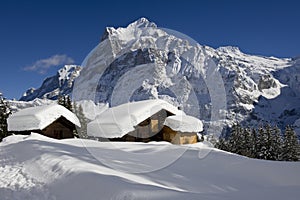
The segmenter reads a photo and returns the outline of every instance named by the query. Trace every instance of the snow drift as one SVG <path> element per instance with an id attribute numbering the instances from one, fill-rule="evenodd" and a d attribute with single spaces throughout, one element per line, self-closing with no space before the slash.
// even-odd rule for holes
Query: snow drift
<path id="1" fill-rule="evenodd" d="M 219 199 L 242 200 L 265 199 L 280 200 L 285 199 L 298 200 L 300 195 L 299 189 L 300 185 L 300 162 L 280 162 L 256 160 L 228 153 L 212 148 L 200 143 L 194 145 L 184 146 L 171 145 L 164 142 L 142 143 L 108 143 L 76 139 L 56 140 L 37 134 L 32 134 L 28 136 L 11 136 L 4 139 L 0 144 L 0 200 L 7 200 L 64 200 L 69 199 L 78 200 L 87 199 L 91 200 L 106 199 L 118 200 L 129 199 L 143 199 L 154 200 L 173 199 L 206 200 Z M 165 158 L 174 157 L 174 151 L 184 150 L 183 154 L 175 159 L 175 161 L 164 167 L 148 173 L 129 173 L 125 170 L 136 166 L 140 168 L 153 166 L 162 162 Z M 99 161 L 90 153 L 91 149 L 101 152 L 98 156 L 105 160 L 110 161 L 111 165 L 106 165 Z M 122 167 L 123 170 L 117 170 L 117 166 Z M 137 159 L 140 155 L 145 159 Z"/>

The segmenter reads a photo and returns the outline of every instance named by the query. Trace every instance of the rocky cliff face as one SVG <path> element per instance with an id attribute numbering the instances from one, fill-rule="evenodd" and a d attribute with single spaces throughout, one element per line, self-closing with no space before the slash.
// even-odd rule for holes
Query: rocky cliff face
<path id="1" fill-rule="evenodd" d="M 232 124 L 238 122 L 254 126 L 268 122 L 282 127 L 287 124 L 293 124 L 300 116 L 300 59 L 267 57 L 245 54 L 236 47 L 221 47 L 216 49 L 198 44 L 190 38 L 175 31 L 159 28 L 153 23 L 143 17 L 124 28 L 106 28 L 101 40 L 97 47 L 89 54 L 83 63 L 84 67 L 74 84 L 73 97 L 77 100 L 91 100 L 97 103 L 108 103 L 113 106 L 132 101 L 157 98 L 162 99 L 182 108 L 185 112 L 199 118 L 205 122 L 207 132 L 215 133 Z M 55 88 L 61 88 L 58 75 L 45 81 L 40 89 L 28 92 L 22 99 L 41 97 L 52 98 L 58 95 Z M 69 94 L 71 86 L 58 90 Z M 53 96 L 50 91 L 55 91 Z"/>
<path id="2" fill-rule="evenodd" d="M 31 88 L 25 92 L 23 96 L 19 99 L 22 101 L 29 101 L 33 100 L 37 98 L 43 98 L 50 99 L 54 100 L 57 99 L 58 95 L 66 95 L 71 93 L 72 91 L 74 79 L 80 74 L 81 68 L 80 66 L 74 65 L 65 65 L 64 67 L 59 70 L 55 76 L 49 77 L 45 79 L 40 88 L 37 89 Z"/>

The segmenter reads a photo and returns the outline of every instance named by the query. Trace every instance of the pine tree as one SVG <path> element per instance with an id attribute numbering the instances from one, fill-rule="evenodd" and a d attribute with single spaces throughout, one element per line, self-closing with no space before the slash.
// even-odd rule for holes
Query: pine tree
<path id="1" fill-rule="evenodd" d="M 276 126 L 274 127 L 273 128 L 273 133 L 271 137 L 271 145 L 270 150 L 272 153 L 271 160 L 275 160 L 279 161 L 282 160 L 283 143 L 282 138 L 280 133 L 280 129 Z"/>
<path id="2" fill-rule="evenodd" d="M 249 157 L 254 158 L 255 156 L 254 150 L 253 147 L 255 146 L 254 142 L 254 138 L 252 130 L 248 127 L 249 128 L 244 129 L 244 134 L 243 132 L 245 140 L 244 141 L 244 148 L 243 155 Z"/>
<path id="3" fill-rule="evenodd" d="M 67 96 L 65 100 L 65 107 L 71 111 L 73 112 L 73 108 L 72 103 L 70 96 Z"/>
<path id="4" fill-rule="evenodd" d="M 244 150 L 245 142 L 245 140 L 244 129 L 238 124 L 234 125 L 233 125 L 232 129 L 228 142 L 228 147 L 230 152 L 236 153 L 242 155 Z"/>
<path id="5" fill-rule="evenodd" d="M 219 139 L 216 145 L 216 148 L 226 151 L 229 151 L 228 142 L 225 138 L 219 138 Z"/>
<path id="6" fill-rule="evenodd" d="M 74 112 L 78 118 L 80 122 L 81 126 L 80 129 L 78 126 L 77 129 L 77 136 L 80 138 L 88 138 L 87 131 L 87 125 L 88 121 L 83 112 L 83 109 L 81 105 L 77 106 L 75 102 L 73 104 L 74 108 Z"/>
<path id="7" fill-rule="evenodd" d="M 257 143 L 256 158 L 261 159 L 266 159 L 267 151 L 267 137 L 265 133 L 265 129 L 264 131 L 263 127 L 259 127 L 258 130 L 257 139 Z"/>
<path id="8" fill-rule="evenodd" d="M 0 95 L 0 140 L 1 142 L 3 138 L 9 135 L 8 130 L 7 119 L 10 114 L 11 114 L 9 106 L 7 102 L 3 96 L 1 92 Z"/>
<path id="9" fill-rule="evenodd" d="M 66 95 L 68 96 L 65 96 L 59 95 L 57 101 L 58 104 L 63 106 L 72 112 L 73 112 L 73 107 L 72 102 L 70 96 Z"/>
<path id="10" fill-rule="evenodd" d="M 273 160 L 273 155 L 272 155 L 273 153 L 272 144 L 273 140 L 272 142 L 272 136 L 273 134 L 272 129 L 270 124 L 267 124 L 265 127 L 265 152 L 264 159 L 269 160 Z"/>
<path id="11" fill-rule="evenodd" d="M 299 151 L 298 153 L 299 144 L 297 136 L 293 129 L 289 126 L 287 126 L 285 130 L 283 148 L 283 156 L 282 154 L 283 160 L 288 161 L 298 161 L 299 159 Z"/>
<path id="12" fill-rule="evenodd" d="M 258 147 L 257 132 L 255 128 L 252 128 L 251 133 L 253 140 L 251 149 L 251 153 L 253 158 L 258 158 L 257 155 Z"/>

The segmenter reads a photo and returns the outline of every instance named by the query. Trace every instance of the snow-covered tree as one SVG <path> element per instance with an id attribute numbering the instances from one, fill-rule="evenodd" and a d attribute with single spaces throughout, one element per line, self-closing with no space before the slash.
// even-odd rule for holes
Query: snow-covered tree
<path id="1" fill-rule="evenodd" d="M 255 151 L 254 153 L 255 149 L 252 147 L 255 147 L 254 139 L 255 141 L 252 129 L 248 127 L 248 128 L 243 129 L 244 141 L 244 149 L 242 153 L 242 155 L 249 157 L 250 157 L 254 158 L 255 156 Z"/>
<path id="2" fill-rule="evenodd" d="M 273 131 L 271 137 L 271 147 L 270 145 L 271 158 L 269 159 L 274 160 L 282 160 L 282 154 L 283 148 L 282 150 L 283 144 L 282 137 L 280 133 L 280 129 L 276 126 L 274 128 L 273 126 Z"/>
<path id="3" fill-rule="evenodd" d="M 283 156 L 282 154 L 283 160 L 288 161 L 298 161 L 299 159 L 299 154 L 298 147 L 299 149 L 299 144 L 297 136 L 295 132 L 292 128 L 293 127 L 287 126 L 285 130 L 283 148 Z"/>
<path id="4" fill-rule="evenodd" d="M 228 144 L 228 148 L 230 152 L 237 153 L 239 154 L 240 153 L 240 149 L 241 137 L 240 139 L 241 132 L 241 128 L 239 124 L 236 124 L 232 126 L 231 133 L 229 137 Z"/>

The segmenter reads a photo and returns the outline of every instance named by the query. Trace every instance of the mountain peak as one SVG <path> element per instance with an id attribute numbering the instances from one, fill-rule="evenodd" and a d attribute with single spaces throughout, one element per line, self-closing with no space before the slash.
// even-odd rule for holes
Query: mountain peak
<path id="1" fill-rule="evenodd" d="M 153 22 L 149 21 L 147 18 L 143 17 L 142 17 L 137 20 L 129 24 L 127 27 L 123 28 L 121 27 L 116 29 L 113 27 L 106 27 L 104 32 L 101 38 L 101 42 L 105 40 L 106 39 L 108 39 L 110 35 L 114 35 L 113 34 L 125 29 L 128 30 L 132 29 L 145 28 L 151 27 L 152 28 L 157 28 L 157 25 Z"/>
<path id="2" fill-rule="evenodd" d="M 149 21 L 147 18 L 143 17 L 133 22 L 127 26 L 127 28 L 132 27 L 142 28 L 147 27 L 157 28 L 157 25 L 154 23 Z"/>
<path id="3" fill-rule="evenodd" d="M 65 66 L 58 70 L 57 74 L 51 77 L 46 78 L 43 83 L 41 87 L 36 89 L 34 88 L 29 88 L 23 95 L 20 99 L 22 101 L 30 101 L 36 98 L 42 98 L 55 99 L 61 94 L 63 95 L 72 93 L 71 92 L 73 87 L 73 83 L 76 77 L 78 77 L 80 73 L 81 69 L 81 67 L 77 65 L 65 65 Z"/>

